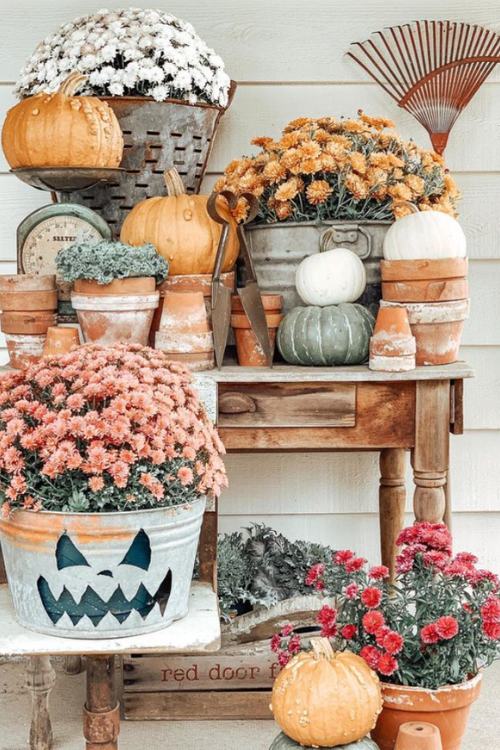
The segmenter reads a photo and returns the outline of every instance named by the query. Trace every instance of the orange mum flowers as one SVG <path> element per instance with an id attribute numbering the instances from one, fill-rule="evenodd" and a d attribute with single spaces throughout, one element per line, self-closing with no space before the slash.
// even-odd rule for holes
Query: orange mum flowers
<path id="1" fill-rule="evenodd" d="M 257 155 L 232 161 L 216 184 L 218 190 L 229 189 L 238 194 L 249 191 L 258 198 L 260 207 L 256 222 L 348 220 L 390 220 L 407 210 L 397 201 L 410 200 L 421 210 L 438 210 L 454 215 L 459 192 L 453 179 L 445 170 L 443 159 L 433 152 L 420 148 L 414 143 L 402 141 L 392 129 L 394 124 L 388 119 L 366 115 L 360 109 L 357 119 L 320 118 L 298 117 L 285 127 L 279 139 L 265 137 L 253 139 L 252 143 L 262 149 Z M 238 221 L 242 219 L 241 210 L 239 206 L 234 214 Z"/>

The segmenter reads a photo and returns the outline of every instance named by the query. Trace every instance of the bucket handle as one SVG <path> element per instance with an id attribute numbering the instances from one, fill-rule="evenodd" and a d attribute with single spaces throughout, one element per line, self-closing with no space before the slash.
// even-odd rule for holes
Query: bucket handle
<path id="1" fill-rule="evenodd" d="M 357 243 L 359 234 L 365 239 L 365 249 L 352 249 L 361 259 L 367 258 L 371 255 L 372 247 L 372 238 L 368 231 L 362 226 L 354 224 L 348 226 L 342 225 L 332 225 L 323 232 L 320 238 L 320 252 L 324 252 L 346 243 L 352 244 Z"/>

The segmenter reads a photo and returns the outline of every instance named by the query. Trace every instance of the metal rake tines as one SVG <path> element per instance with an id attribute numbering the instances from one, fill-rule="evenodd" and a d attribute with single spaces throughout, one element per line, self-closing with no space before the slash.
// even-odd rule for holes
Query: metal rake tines
<path id="1" fill-rule="evenodd" d="M 440 155 L 444 152 L 450 131 L 459 115 L 500 60 L 500 35 L 493 31 L 477 25 L 447 21 L 429 21 L 425 20 L 399 26 L 395 26 L 373 33 L 369 39 L 351 44 L 347 55 L 353 59 L 403 108 L 412 114 L 428 131 L 434 148 Z"/>

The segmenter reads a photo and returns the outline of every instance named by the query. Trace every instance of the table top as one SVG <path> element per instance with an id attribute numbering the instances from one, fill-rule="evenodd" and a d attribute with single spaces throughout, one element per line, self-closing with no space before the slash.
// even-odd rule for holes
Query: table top
<path id="1" fill-rule="evenodd" d="M 272 368 L 262 367 L 242 367 L 230 361 L 225 362 L 221 370 L 215 369 L 203 372 L 198 374 L 209 377 L 220 383 L 293 382 L 402 382 L 426 380 L 440 380 L 461 379 L 474 377 L 474 371 L 465 361 L 459 361 L 452 364 L 436 366 L 420 366 L 411 371 L 396 373 L 370 370 L 367 365 L 334 367 L 316 367 L 294 366 L 276 362 Z"/>
<path id="2" fill-rule="evenodd" d="M 18 624 L 15 618 L 11 599 L 7 584 L 0 585 L 0 657 L 43 655 L 98 655 L 148 653 L 164 654 L 169 653 L 212 653 L 219 650 L 221 633 L 217 595 L 208 583 L 193 582 L 191 590 L 189 611 L 186 617 L 159 631 L 142 635 L 108 639 L 97 639 L 65 638 L 37 633 L 27 629 Z"/>

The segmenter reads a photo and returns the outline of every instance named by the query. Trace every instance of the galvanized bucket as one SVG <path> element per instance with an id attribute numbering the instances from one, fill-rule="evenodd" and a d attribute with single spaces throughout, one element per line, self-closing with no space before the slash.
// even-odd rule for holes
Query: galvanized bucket
<path id="1" fill-rule="evenodd" d="M 110 513 L 60 513 L 17 510 L 0 522 L 0 530 L 8 580 L 17 619 L 21 625 L 39 632 L 66 637 L 90 639 L 116 637 L 146 633 L 161 629 L 186 615 L 194 564 L 206 499 L 201 497 L 192 503 L 172 508 Z"/>
<path id="2" fill-rule="evenodd" d="M 383 255 L 383 241 L 391 222 L 360 221 L 356 222 L 326 221 L 321 223 L 312 222 L 247 225 L 245 228 L 251 244 L 252 255 L 260 288 L 263 293 L 282 293 L 284 300 L 283 312 L 287 312 L 297 305 L 303 305 L 295 287 L 295 273 L 298 265 L 306 257 L 320 251 L 342 246 L 346 247 L 356 253 L 364 262 L 367 278 L 367 287 L 359 302 L 376 314 L 381 295 L 381 282 L 379 262 Z"/>

